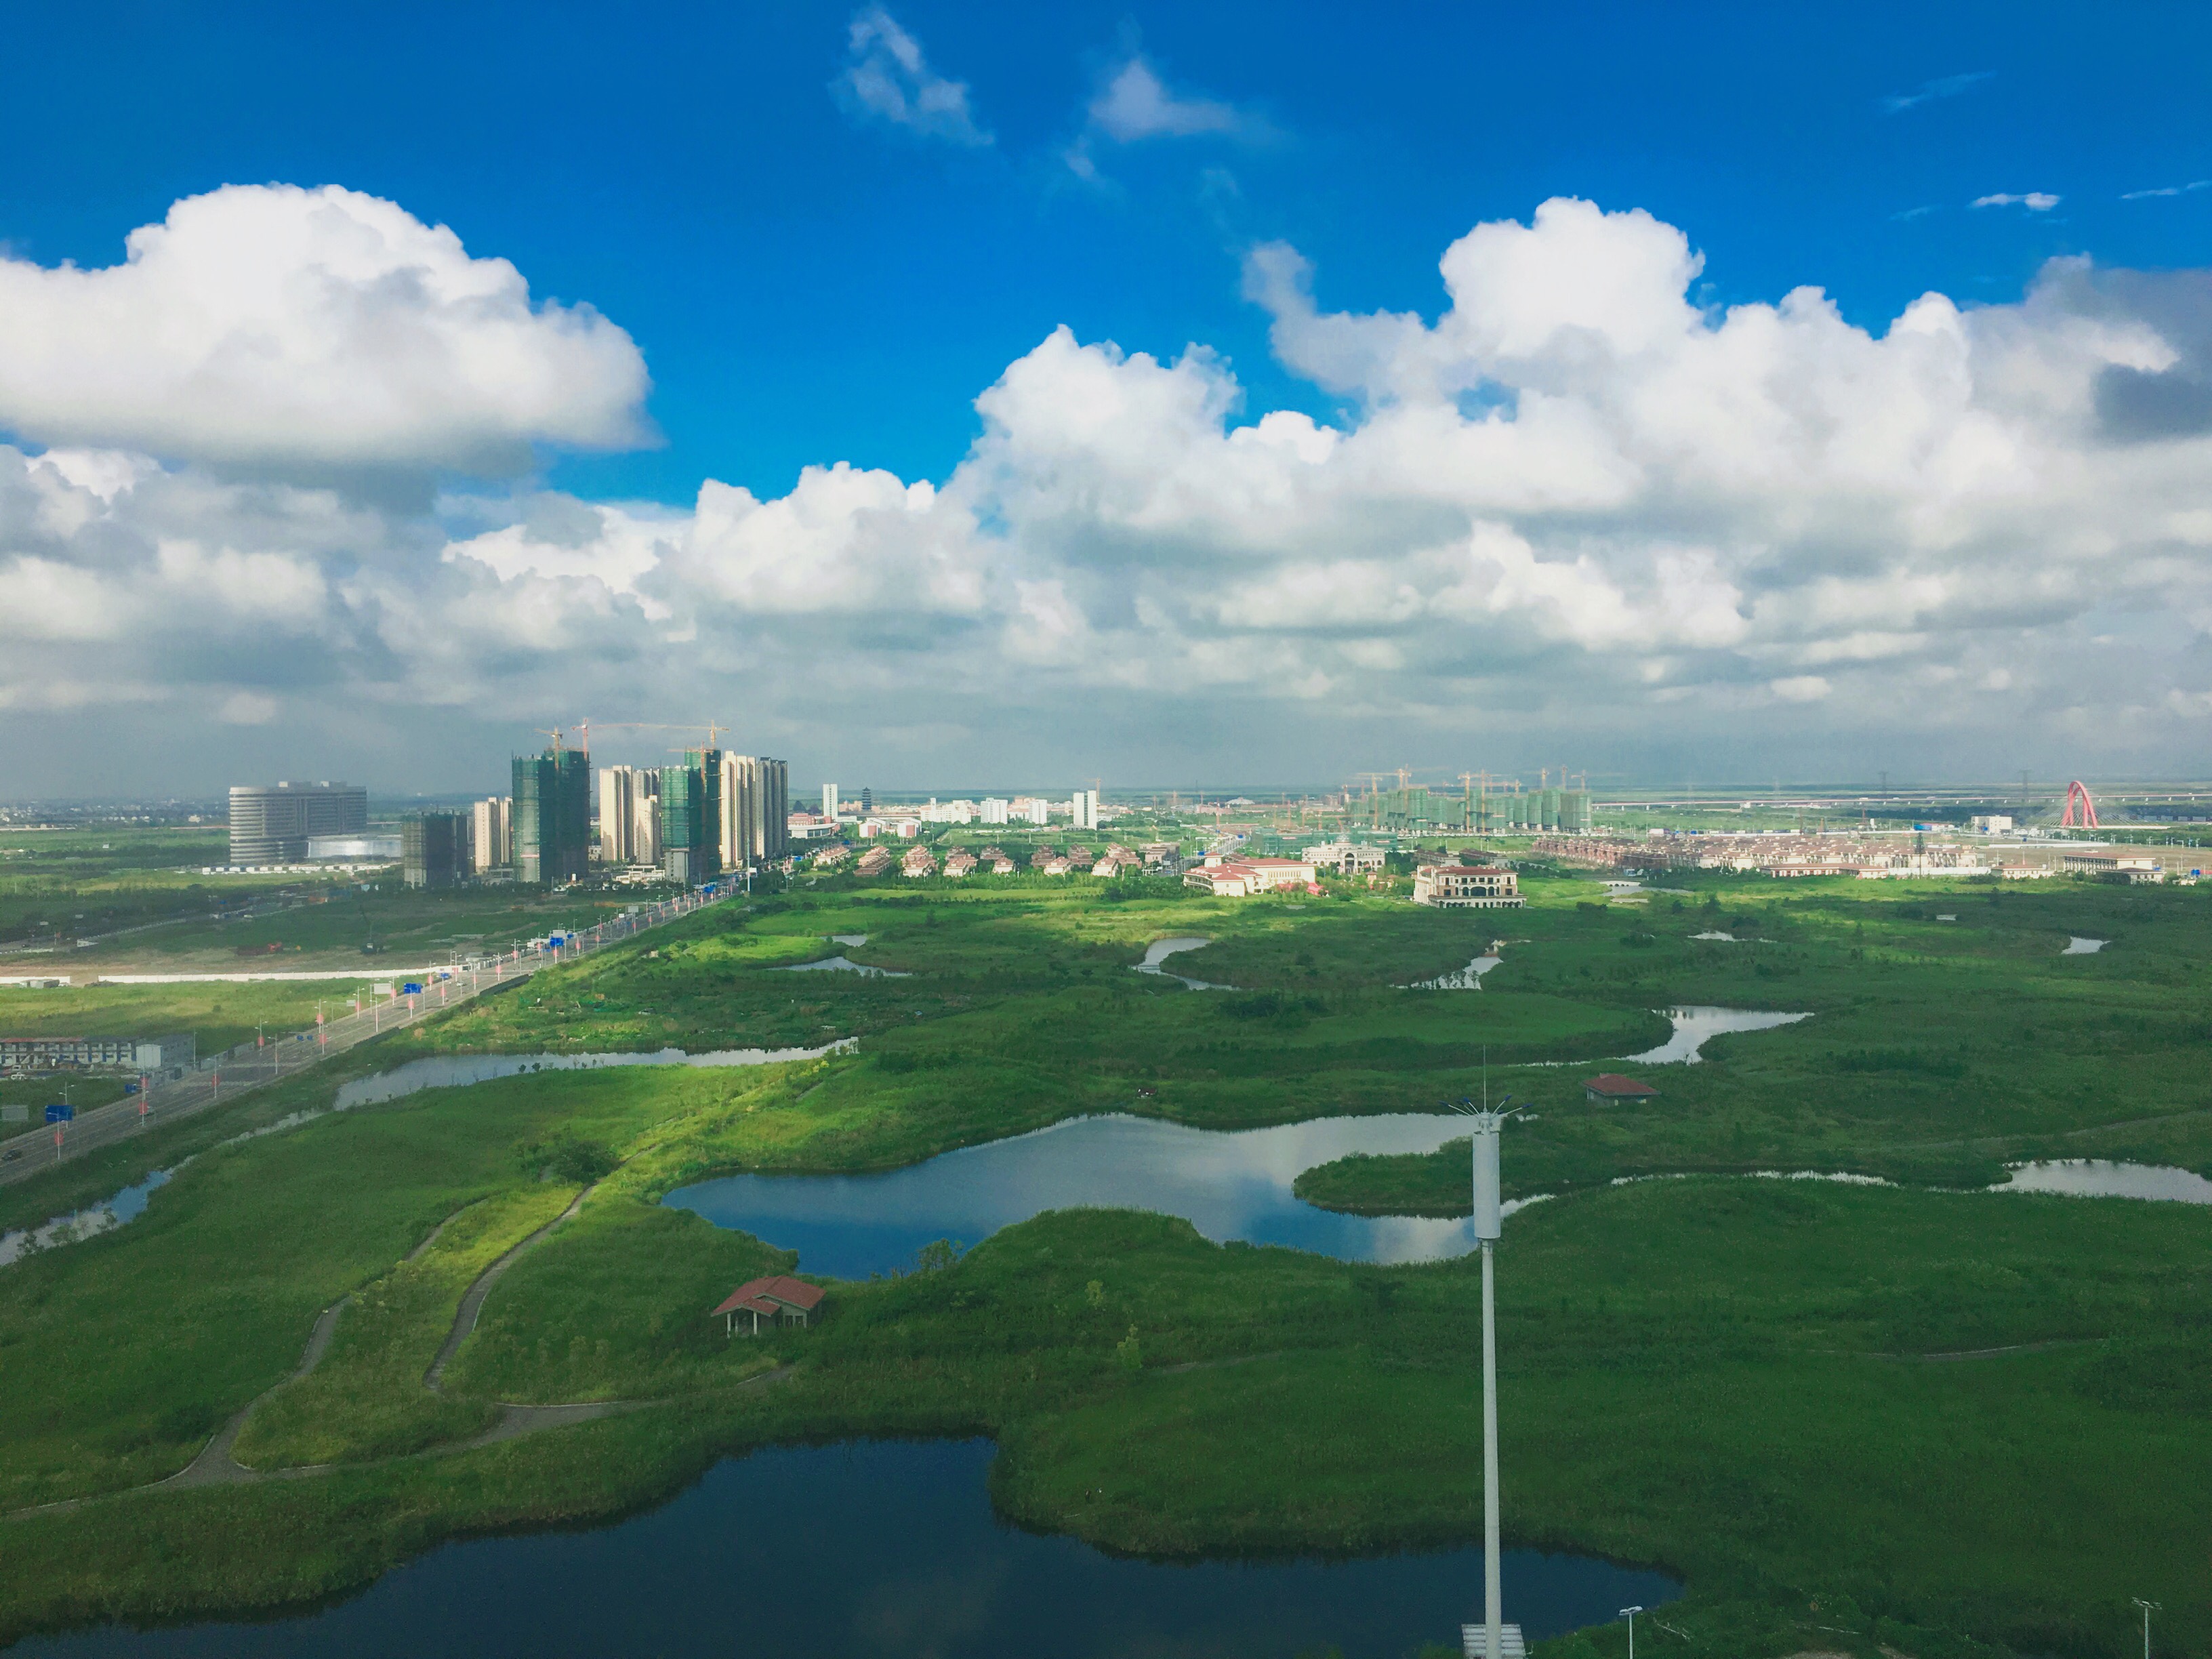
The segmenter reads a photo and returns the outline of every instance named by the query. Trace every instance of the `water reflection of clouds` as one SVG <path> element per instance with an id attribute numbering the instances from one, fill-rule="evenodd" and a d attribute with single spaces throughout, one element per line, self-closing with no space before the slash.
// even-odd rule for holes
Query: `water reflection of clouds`
<path id="1" fill-rule="evenodd" d="M 666 1201 L 801 1253 L 803 1268 L 848 1278 L 908 1267 L 920 1246 L 943 1237 L 972 1243 L 1047 1210 L 1087 1206 L 1135 1208 L 1182 1217 L 1212 1240 L 1283 1245 L 1356 1261 L 1401 1262 L 1449 1259 L 1474 1247 L 1467 1220 L 1343 1215 L 1303 1203 L 1291 1189 L 1301 1171 L 1355 1152 L 1378 1155 L 1431 1152 L 1468 1133 L 1466 1120 L 1452 1115 L 1401 1114 L 1314 1121 L 1227 1133 L 1123 1115 L 1078 1119 L 1016 1138 L 951 1152 L 901 1170 L 862 1176 L 734 1176 L 672 1193 Z"/>
<path id="2" fill-rule="evenodd" d="M 576 1054 L 467 1054 L 424 1057 L 340 1085 L 334 1103 L 337 1109 L 385 1103 L 427 1089 L 463 1086 L 533 1072 L 600 1069 L 607 1067 L 678 1066 L 709 1068 L 749 1066 L 809 1060 L 853 1048 L 855 1040 L 848 1039 L 814 1048 L 720 1050 L 691 1054 L 679 1048 L 631 1053 Z"/>
<path id="3" fill-rule="evenodd" d="M 2075 1159 L 2030 1163 L 2013 1167 L 2008 1181 L 1989 1189 L 1993 1191 L 2049 1193 L 2076 1196 L 2114 1196 L 2150 1200 L 2212 1204 L 2212 1181 L 2187 1169 L 2089 1159 Z"/>
<path id="4" fill-rule="evenodd" d="M 1703 1044 L 1715 1036 L 1771 1029 L 1811 1018 L 1810 1012 L 1784 1012 L 1736 1010 L 1711 1006 L 1685 1006 L 1665 1011 L 1675 1029 L 1667 1042 L 1651 1050 L 1626 1057 L 1628 1064 L 1701 1063 Z"/>

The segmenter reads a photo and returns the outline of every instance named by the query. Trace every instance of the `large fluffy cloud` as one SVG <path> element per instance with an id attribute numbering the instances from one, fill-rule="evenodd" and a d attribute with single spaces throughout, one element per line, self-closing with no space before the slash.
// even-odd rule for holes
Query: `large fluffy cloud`
<path id="1" fill-rule="evenodd" d="M 638 442 L 647 375 L 629 336 L 586 306 L 534 305 L 523 276 L 507 260 L 471 257 L 452 230 L 424 225 L 395 204 L 338 188 L 230 187 L 176 203 L 164 222 L 131 233 L 125 264 L 92 270 L 0 258 L 0 428 L 36 443 L 122 447 L 229 467 L 306 471 L 417 469 L 496 476 L 528 471 L 534 445 L 622 448 Z"/>
<path id="2" fill-rule="evenodd" d="M 839 464 L 811 468 L 779 499 L 709 480 L 685 507 L 465 492 L 412 516 L 289 481 L 222 478 L 117 452 L 0 453 L 0 702 L 15 709 L 169 702 L 216 720 L 273 723 L 337 703 L 501 720 L 742 715 L 763 747 L 879 761 L 884 784 L 1026 753 L 1088 753 L 1121 770 L 1322 774 L 1385 735 L 1394 752 L 1478 763 L 1573 752 L 1629 771 L 1696 748 L 1801 774 L 1880 759 L 2001 769 L 2096 747 L 2102 765 L 2183 766 L 2212 707 L 2212 282 L 2054 263 L 2017 304 L 1967 308 L 1931 293 L 1879 331 L 1853 325 L 1815 289 L 1711 313 L 1690 300 L 1701 261 L 1682 233 L 1647 216 L 1559 199 L 1524 222 L 1481 224 L 1444 252 L 1438 315 L 1321 313 L 1295 250 L 1255 249 L 1246 275 L 1283 362 L 1345 400 L 1340 419 L 1249 410 L 1230 365 L 1200 345 L 1164 359 L 1056 330 L 981 393 L 970 453 L 940 484 Z M 529 311 L 516 277 L 494 309 L 520 330 L 607 327 Z M 86 650 L 129 641 L 114 672 L 87 675 Z M 374 456 L 374 441 L 349 450 L 333 416 L 329 455 Z M 397 447 L 434 452 L 437 416 Z"/>

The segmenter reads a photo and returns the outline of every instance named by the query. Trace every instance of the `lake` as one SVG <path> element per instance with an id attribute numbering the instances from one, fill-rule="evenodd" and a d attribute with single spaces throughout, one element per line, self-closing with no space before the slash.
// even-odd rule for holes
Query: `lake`
<path id="1" fill-rule="evenodd" d="M 920 1247 L 944 1237 L 969 1244 L 1044 1211 L 1082 1206 L 1127 1207 L 1182 1216 L 1210 1239 L 1288 1246 L 1349 1261 L 1400 1263 L 1455 1258 L 1474 1249 L 1471 1220 L 1340 1215 L 1303 1202 L 1291 1190 L 1297 1173 L 1349 1153 L 1426 1152 L 1470 1133 L 1467 1118 L 1446 1114 L 1400 1114 L 1322 1119 L 1249 1131 L 1217 1132 L 1121 1114 L 1072 1120 L 1023 1135 L 952 1152 L 897 1170 L 860 1176 L 738 1175 L 671 1191 L 663 1201 L 800 1253 L 802 1271 L 850 1279 L 909 1268 Z"/>
<path id="2" fill-rule="evenodd" d="M 1347 1659 L 1397 1659 L 1425 1640 L 1458 1645 L 1458 1626 L 1479 1618 L 1482 1572 L 1479 1547 L 1330 1561 L 1312 1559 L 1167 1565 L 1109 1556 L 1073 1539 L 1018 1531 L 994 1516 L 986 1494 L 989 1442 L 860 1442 L 763 1451 L 725 1462 L 659 1509 L 597 1529 L 474 1540 L 441 1547 L 343 1602 L 287 1619 L 135 1631 L 113 1626 L 24 1641 L 11 1659 L 595 1659 L 610 1655 L 719 1656 L 741 1652 L 751 1659 L 1000 1659 L 1047 1653 L 1065 1659 L 1225 1659 L 1340 1649 Z M 1589 1558 L 1511 1550 L 1502 1559 L 1504 1607 L 1532 1641 L 1613 1619 L 1623 1606 L 1657 1607 L 1681 1594 L 1670 1577 Z"/>

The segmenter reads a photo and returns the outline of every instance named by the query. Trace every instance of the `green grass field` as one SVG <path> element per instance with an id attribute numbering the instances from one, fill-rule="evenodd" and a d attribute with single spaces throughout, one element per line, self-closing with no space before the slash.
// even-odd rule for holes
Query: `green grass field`
<path id="1" fill-rule="evenodd" d="M 704 1314 L 733 1284 L 791 1258 L 656 1200 L 716 1171 L 883 1169 L 1091 1109 L 1139 1110 L 1223 1128 L 1344 1111 L 1423 1109 L 1490 1082 L 1534 1103 L 1505 1143 L 1508 1188 L 1559 1194 L 1509 1222 L 1499 1267 L 1509 1538 L 1666 1565 L 1690 1585 L 1656 1646 L 1757 1659 L 1815 1647 L 1958 1659 L 1982 1644 L 2114 1658 L 2131 1650 L 2130 1594 L 2161 1599 L 2160 1652 L 2212 1648 L 2212 1583 L 2198 1498 L 2212 1483 L 2212 1210 L 1955 1191 L 2021 1156 L 2103 1156 L 2212 1167 L 2200 891 L 2087 887 L 1823 890 L 1699 878 L 1698 896 L 1623 911 L 1579 880 L 1536 881 L 1525 912 L 1436 915 L 1358 895 L 1244 903 L 1073 887 L 842 887 L 719 908 L 307 1075 L 0 1194 L 0 1221 L 17 1225 L 197 1152 L 131 1226 L 0 1270 L 0 1368 L 71 1386 L 0 1390 L 0 1509 L 106 1492 L 85 1509 L 6 1521 L 0 1636 L 55 1623 L 283 1607 L 357 1584 L 445 1535 L 621 1513 L 748 1446 L 856 1434 L 992 1434 L 994 1499 L 1012 1519 L 1149 1555 L 1393 1548 L 1475 1531 L 1473 1267 L 1371 1267 L 1203 1240 L 1181 1221 L 1113 1212 L 1062 1212 L 1006 1231 L 940 1270 L 834 1289 L 821 1329 L 734 1344 Z M 224 1139 L 328 1097 L 339 1077 L 438 1049 L 794 1046 L 855 1034 L 859 1053 L 781 1067 L 551 1073 L 423 1094 L 225 1146 Z M 1705 1064 L 1647 1068 L 1660 1097 L 1633 1108 L 1585 1104 L 1580 1077 L 1665 1035 L 1655 1010 L 1689 1002 L 1812 1012 L 1806 1023 L 1711 1043 Z M 1371 1213 L 1456 1212 L 1465 1191 L 1464 1150 L 1347 1163 L 1305 1174 L 1306 1196 Z M 185 1465 L 220 1422 L 259 1397 L 238 1454 L 254 1467 L 336 1466 L 303 1480 L 204 1492 L 127 1492 Z M 597 1176 L 583 1207 L 506 1273 L 434 1395 L 422 1381 L 471 1279 Z M 460 1453 L 502 1402 L 653 1401 L 629 1415 Z M 1129 970 L 1148 941 L 1176 934 L 1214 940 L 1171 965 L 1237 990 L 1203 993 Z M 1505 958 L 1479 992 L 1406 991 L 1497 939 Z M 1760 1167 L 1882 1172 L 1898 1188 L 1735 1178 Z M 319 1311 L 351 1297 L 314 1375 L 287 1383 Z M 839 951 L 911 979 L 782 971 Z M 1559 1644 L 1559 1658 L 1619 1645 L 1605 1632 Z M 2061 957 L 2072 933 L 2111 939 L 2100 956 Z M 796 1368 L 775 1388 L 741 1386 L 775 1362 Z"/>

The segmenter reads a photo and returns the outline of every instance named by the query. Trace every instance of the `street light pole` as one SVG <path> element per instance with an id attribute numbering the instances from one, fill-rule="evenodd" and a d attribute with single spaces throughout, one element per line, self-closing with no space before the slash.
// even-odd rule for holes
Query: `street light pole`
<path id="1" fill-rule="evenodd" d="M 1473 1117 L 1472 1156 L 1472 1201 L 1474 1230 L 1481 1254 L 1482 1291 L 1482 1405 L 1484 1444 L 1485 1625 L 1481 1659 L 1504 1659 L 1500 1548 L 1500 1516 L 1496 1370 L 1494 1245 L 1502 1234 L 1501 1178 L 1499 1170 L 1499 1139 L 1510 1098 L 1508 1095 L 1495 1109 L 1466 1103 L 1460 1109 Z"/>
<path id="2" fill-rule="evenodd" d="M 1622 1609 L 1620 1615 L 1628 1620 L 1628 1659 L 1634 1659 L 1634 1619 L 1636 1614 L 1644 1610 L 1640 1605 Z"/>
<path id="3" fill-rule="evenodd" d="M 2142 1610 L 2143 1643 L 2144 1659 L 2150 1659 L 2150 1614 L 2156 1610 L 2162 1610 L 2160 1604 L 2138 1597 L 2132 1598 L 2134 1605 Z"/>

